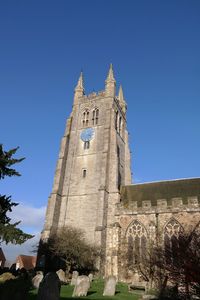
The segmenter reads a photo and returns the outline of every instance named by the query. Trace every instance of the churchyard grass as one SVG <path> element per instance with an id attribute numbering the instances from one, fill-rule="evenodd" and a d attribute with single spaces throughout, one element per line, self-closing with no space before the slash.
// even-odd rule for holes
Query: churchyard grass
<path id="1" fill-rule="evenodd" d="M 122 283 L 118 283 L 116 288 L 116 292 L 115 296 L 108 296 L 110 297 L 103 296 L 104 281 L 102 280 L 96 280 L 94 281 L 93 281 L 90 289 L 89 290 L 87 297 L 72 297 L 72 295 L 74 287 L 69 285 L 63 285 L 61 289 L 60 298 L 60 300 L 65 300 L 63 299 L 70 300 L 80 299 L 101 300 L 135 300 L 139 299 L 139 295 L 134 294 L 128 292 L 128 288 L 126 284 Z M 29 300 L 36 300 L 36 298 L 37 290 L 31 290 L 29 294 Z"/>

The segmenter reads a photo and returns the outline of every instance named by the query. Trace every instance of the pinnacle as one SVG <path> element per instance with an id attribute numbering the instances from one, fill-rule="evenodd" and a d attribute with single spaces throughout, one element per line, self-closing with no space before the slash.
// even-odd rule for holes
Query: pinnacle
<path id="1" fill-rule="evenodd" d="M 118 97 L 120 102 L 124 102 L 125 101 L 124 98 L 123 92 L 122 85 L 120 85 L 119 92 L 119 93 Z"/>
<path id="2" fill-rule="evenodd" d="M 112 63 L 111 62 L 108 74 L 106 81 L 107 82 L 111 81 L 109 82 L 115 82 L 114 74 L 113 69 Z"/>
<path id="3" fill-rule="evenodd" d="M 127 105 L 123 94 L 123 90 L 121 85 L 120 85 L 118 97 L 118 99 L 123 111 L 125 112 L 123 113 L 126 113 Z"/>
<path id="4" fill-rule="evenodd" d="M 82 90 L 84 93 L 84 85 L 83 72 L 81 71 L 79 79 L 77 85 L 75 89 L 75 91 L 78 90 Z"/>

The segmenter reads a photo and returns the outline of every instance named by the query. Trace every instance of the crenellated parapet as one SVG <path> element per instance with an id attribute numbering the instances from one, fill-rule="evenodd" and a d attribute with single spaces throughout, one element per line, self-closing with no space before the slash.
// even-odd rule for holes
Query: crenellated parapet
<path id="1" fill-rule="evenodd" d="M 200 211 L 200 178 L 193 178 L 191 179 L 185 179 L 166 181 L 138 184 L 127 186 L 121 187 L 121 201 L 117 204 L 116 209 L 116 215 L 127 214 L 135 214 L 144 213 L 148 214 L 153 213 L 169 212 L 188 211 Z"/>
<path id="2" fill-rule="evenodd" d="M 97 92 L 93 92 L 88 94 L 89 95 L 84 95 L 79 99 L 80 103 L 90 101 L 94 99 L 97 100 L 103 98 L 101 97 L 105 97 L 105 91 L 101 91 Z"/>
<path id="3" fill-rule="evenodd" d="M 186 198 L 176 197 L 169 199 L 157 199 L 156 201 L 146 200 L 141 201 L 143 202 L 138 203 L 137 201 L 133 201 L 125 202 L 121 201 L 120 203 L 116 204 L 116 209 L 115 214 L 116 216 L 126 214 L 130 215 L 137 214 L 141 214 L 145 213 L 147 214 L 156 213 L 160 213 L 184 211 L 200 211 L 200 197 L 198 196 L 191 196 Z"/>

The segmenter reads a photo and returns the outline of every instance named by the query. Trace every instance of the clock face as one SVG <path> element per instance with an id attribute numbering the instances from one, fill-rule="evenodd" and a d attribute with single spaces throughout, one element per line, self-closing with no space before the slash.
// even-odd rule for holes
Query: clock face
<path id="1" fill-rule="evenodd" d="M 94 134 L 94 129 L 92 128 L 88 128 L 84 129 L 81 133 L 80 138 L 81 136 L 82 141 L 87 142 L 85 141 L 89 141 L 93 138 Z"/>

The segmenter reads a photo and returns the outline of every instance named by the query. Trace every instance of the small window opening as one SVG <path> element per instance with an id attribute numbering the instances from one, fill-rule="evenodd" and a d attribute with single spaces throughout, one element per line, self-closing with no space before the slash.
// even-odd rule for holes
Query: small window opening
<path id="1" fill-rule="evenodd" d="M 87 170 L 85 169 L 83 169 L 82 174 L 83 178 L 87 177 L 86 176 Z"/>

